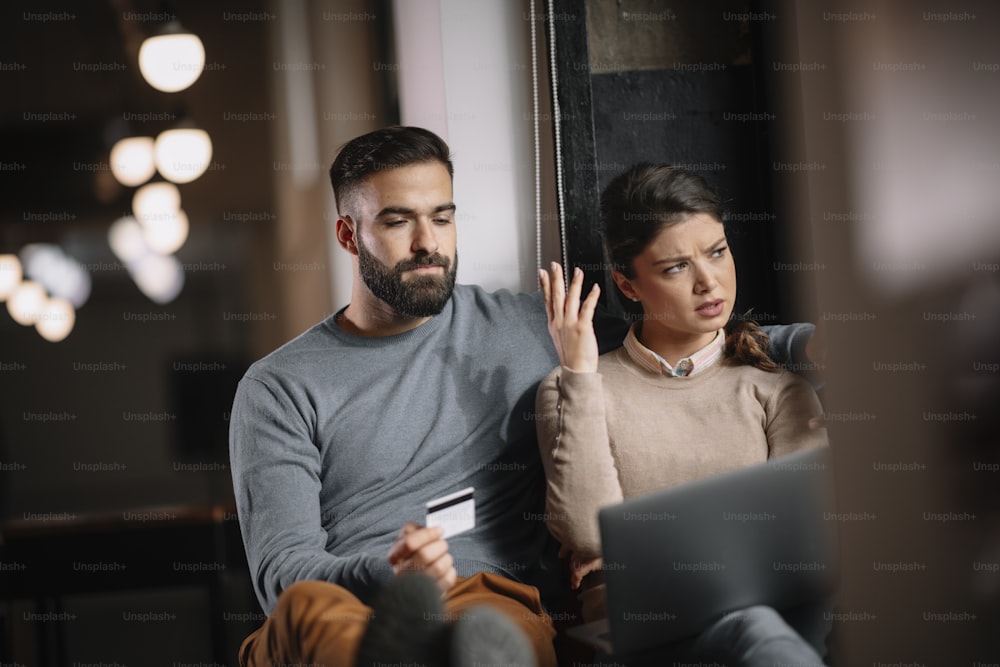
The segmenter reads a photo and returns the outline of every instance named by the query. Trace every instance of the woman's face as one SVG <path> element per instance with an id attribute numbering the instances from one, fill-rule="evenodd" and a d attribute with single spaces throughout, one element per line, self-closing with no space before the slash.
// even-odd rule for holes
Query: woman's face
<path id="1" fill-rule="evenodd" d="M 643 332 L 654 326 L 659 332 L 679 341 L 696 339 L 716 331 L 727 323 L 734 307 L 736 291 L 735 265 L 727 243 L 723 224 L 708 214 L 698 213 L 689 216 L 681 222 L 665 226 L 633 263 L 634 279 L 627 279 L 622 273 L 614 272 L 613 278 L 628 298 L 637 297 L 644 310 Z"/>

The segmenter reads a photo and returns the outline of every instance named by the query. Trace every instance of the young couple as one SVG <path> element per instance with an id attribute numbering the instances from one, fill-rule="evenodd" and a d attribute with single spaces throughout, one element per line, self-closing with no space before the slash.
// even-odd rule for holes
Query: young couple
<path id="1" fill-rule="evenodd" d="M 736 284 L 717 201 L 695 176 L 665 167 L 641 167 L 615 181 L 604 198 L 607 239 L 619 287 L 642 305 L 644 316 L 626 335 L 624 323 L 605 316 L 593 321 L 597 292 L 580 303 L 581 277 L 576 276 L 566 296 L 558 270 L 542 279 L 545 297 L 455 284 L 457 259 L 451 159 L 446 143 L 425 129 L 396 127 L 365 134 L 344 145 L 330 171 L 337 206 L 336 241 L 352 258 L 354 274 L 350 304 L 253 365 L 240 383 L 231 417 L 230 447 L 236 500 L 254 588 L 268 619 L 242 644 L 240 664 L 382 665 L 391 663 L 555 665 L 552 618 L 567 590 L 557 557 L 559 548 L 542 519 L 547 513 L 568 517 L 548 526 L 578 566 L 574 583 L 600 566 L 594 508 L 622 497 L 751 463 L 822 440 L 806 423 L 821 410 L 807 385 L 769 364 L 766 338 L 745 324 L 727 337 L 720 333 L 731 313 Z M 439 528 L 423 527 L 425 502 L 470 486 L 475 487 L 476 527 L 446 540 Z M 795 641 L 786 626 L 775 630 L 765 609 L 765 626 L 724 621 L 705 631 L 706 645 Z M 772 356 L 792 362 L 813 331 L 807 324 L 770 328 Z M 676 178 L 688 196 L 678 209 L 667 196 Z M 589 609 L 600 608 L 592 576 L 587 578 Z M 540 324 L 546 318 L 555 345 Z"/>

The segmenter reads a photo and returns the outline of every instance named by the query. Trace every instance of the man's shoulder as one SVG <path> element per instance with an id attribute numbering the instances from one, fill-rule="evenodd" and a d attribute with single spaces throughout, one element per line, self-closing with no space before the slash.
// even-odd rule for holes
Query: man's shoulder
<path id="1" fill-rule="evenodd" d="M 515 292 L 505 288 L 489 291 L 480 285 L 468 284 L 457 284 L 454 289 L 453 296 L 456 300 L 456 306 L 492 308 L 509 308 L 544 309 L 541 292 Z"/>
<path id="2" fill-rule="evenodd" d="M 317 352 L 327 352 L 338 344 L 338 339 L 332 330 L 335 315 L 331 315 L 293 338 L 252 364 L 245 375 L 259 380 L 278 373 L 295 372 L 302 365 L 309 366 L 315 363 Z"/>
<path id="3" fill-rule="evenodd" d="M 456 285 L 453 295 L 456 317 L 483 317 L 488 320 L 510 324 L 520 323 L 535 326 L 541 324 L 543 329 L 546 322 L 545 308 L 540 292 L 531 293 L 515 292 L 505 289 L 490 291 L 478 285 Z"/>

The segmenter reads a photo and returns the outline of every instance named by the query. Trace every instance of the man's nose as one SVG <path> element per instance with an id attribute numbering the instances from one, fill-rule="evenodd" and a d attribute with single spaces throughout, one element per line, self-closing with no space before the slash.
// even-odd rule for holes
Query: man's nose
<path id="1" fill-rule="evenodd" d="M 424 253 L 431 254 L 437 251 L 439 246 L 436 230 L 430 219 L 418 219 L 414 228 L 413 241 L 411 246 L 411 250 L 416 253 Z"/>

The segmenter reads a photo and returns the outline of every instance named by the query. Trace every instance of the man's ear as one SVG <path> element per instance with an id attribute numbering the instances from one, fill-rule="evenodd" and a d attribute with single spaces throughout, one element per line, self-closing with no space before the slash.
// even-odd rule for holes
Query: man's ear
<path id="1" fill-rule="evenodd" d="M 339 244 L 348 252 L 354 255 L 358 254 L 355 232 L 356 226 L 355 222 L 348 216 L 339 216 L 336 222 L 336 237 Z"/>
<path id="2" fill-rule="evenodd" d="M 612 270 L 612 276 L 613 280 L 623 294 L 632 301 L 639 301 L 639 296 L 630 280 L 624 276 L 624 274 L 616 270 Z"/>

